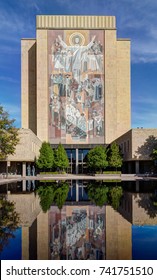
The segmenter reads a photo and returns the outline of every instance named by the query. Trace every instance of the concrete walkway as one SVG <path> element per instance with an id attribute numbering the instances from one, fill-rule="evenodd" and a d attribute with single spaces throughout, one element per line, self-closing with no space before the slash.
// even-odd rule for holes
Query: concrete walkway
<path id="1" fill-rule="evenodd" d="M 36 176 L 16 177 L 16 175 L 12 176 L 13 177 L 9 176 L 8 178 L 0 178 L 0 184 L 4 184 L 18 181 L 25 180 L 116 180 L 127 181 L 146 180 L 157 180 L 157 177 L 151 177 L 143 175 L 129 174 L 123 174 L 119 175 L 113 174 L 106 174 L 91 176 L 93 175 L 84 175 L 66 174 L 58 174 L 60 175 L 55 174 L 53 175 L 38 175 Z"/>

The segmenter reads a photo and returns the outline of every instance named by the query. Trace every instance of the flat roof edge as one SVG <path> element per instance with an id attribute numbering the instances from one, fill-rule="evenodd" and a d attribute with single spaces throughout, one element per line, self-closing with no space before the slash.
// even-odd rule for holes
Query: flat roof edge
<path id="1" fill-rule="evenodd" d="M 48 29 L 52 28 L 57 29 L 82 29 L 80 28 L 87 29 L 116 29 L 116 20 L 115 16 L 99 16 L 91 15 L 93 16 L 80 15 L 82 16 L 76 15 L 39 15 L 41 16 L 36 16 L 36 28 L 39 29 Z"/>

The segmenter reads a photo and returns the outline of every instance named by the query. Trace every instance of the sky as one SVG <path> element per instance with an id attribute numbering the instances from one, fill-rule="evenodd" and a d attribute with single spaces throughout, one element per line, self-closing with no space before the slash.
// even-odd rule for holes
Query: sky
<path id="1" fill-rule="evenodd" d="M 21 38 L 36 38 L 36 15 L 110 15 L 116 16 L 117 34 L 119 38 L 131 38 L 131 89 L 132 127 L 157 128 L 157 38 L 157 1 L 155 0 L 76 0 L 1 0 L 0 3 L 0 104 L 7 110 L 11 117 L 16 119 L 15 123 L 17 127 L 21 127 L 21 112 L 20 108 L 21 100 Z"/>

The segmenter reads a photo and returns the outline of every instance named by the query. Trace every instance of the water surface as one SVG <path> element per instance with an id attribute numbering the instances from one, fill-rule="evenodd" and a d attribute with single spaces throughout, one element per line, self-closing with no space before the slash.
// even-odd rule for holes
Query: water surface
<path id="1" fill-rule="evenodd" d="M 153 181 L 119 182 L 111 181 L 58 181 L 24 181 L 0 186 L 0 259 L 53 259 L 57 260 L 62 259 L 89 259 L 93 260 L 110 259 L 157 259 L 157 183 Z"/>

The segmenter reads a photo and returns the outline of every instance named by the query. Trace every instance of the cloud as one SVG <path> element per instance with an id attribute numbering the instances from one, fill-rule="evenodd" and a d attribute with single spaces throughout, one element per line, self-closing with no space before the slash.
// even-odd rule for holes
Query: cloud
<path id="1" fill-rule="evenodd" d="M 0 76 L 0 81 L 4 81 L 12 83 L 18 83 L 19 84 L 20 83 L 19 80 L 17 80 L 11 77 L 4 76 Z"/>
<path id="2" fill-rule="evenodd" d="M 16 2 L 14 9 L 13 6 L 6 2 L 5 3 L 1 3 L 0 8 L 0 42 L 1 40 L 0 49 L 0 53 L 3 54 L 10 53 L 15 54 L 20 53 L 20 39 L 24 37 L 24 36 L 28 36 L 32 37 L 34 32 L 35 35 L 35 28 L 34 19 L 32 16 L 31 10 L 29 10 L 28 6 L 29 5 L 25 3 L 25 7 L 21 6 L 22 0 L 18 6 Z"/>
<path id="3" fill-rule="evenodd" d="M 132 127 L 140 127 L 149 128 L 153 128 L 157 127 L 157 112 L 153 111 L 150 110 L 152 109 L 144 110 L 142 108 L 141 112 L 140 109 L 138 112 L 137 107 L 135 111 L 133 108 L 132 113 Z"/>
<path id="4" fill-rule="evenodd" d="M 138 97 L 134 98 L 132 104 L 132 126 L 135 127 L 141 127 L 148 128 L 157 127 L 157 109 L 156 111 L 157 105 L 157 99 L 150 95 L 148 97 L 141 94 L 137 94 Z"/>
<path id="5" fill-rule="evenodd" d="M 122 38 L 128 37 L 131 38 L 132 46 L 132 63 L 148 63 L 157 62 L 157 53 L 156 49 L 157 43 L 157 19 L 156 15 L 157 7 L 157 0 L 119 0 L 121 1 L 113 0 L 91 0 L 87 2 L 86 0 L 46 0 L 20 0 L 13 6 L 3 2 L 0 7 L 0 36 L 1 44 L 0 53 L 6 53 L 5 46 L 7 49 L 8 44 L 12 45 L 12 49 L 7 50 L 14 53 L 20 48 L 19 43 L 21 37 L 35 37 L 35 18 L 36 14 L 63 14 L 94 15 L 115 15 L 117 19 L 117 28 L 118 36 Z M 13 1 L 7 0 L 8 3 Z"/>
<path id="6" fill-rule="evenodd" d="M 152 107 L 155 107 L 156 109 L 157 105 L 157 99 L 149 96 L 150 97 L 145 97 L 142 95 L 138 95 L 138 97 L 132 102 L 136 105 L 139 106 L 141 104 L 146 106 L 146 108 L 147 110 L 149 106 L 150 109 L 150 105 Z"/>
<path id="7" fill-rule="evenodd" d="M 100 0 L 98 1 L 94 0 L 90 0 L 87 6 L 85 0 L 76 1 L 64 0 L 58 0 L 56 1 L 60 6 L 64 6 L 69 13 L 76 11 L 76 14 L 80 14 L 115 15 L 117 20 L 117 28 L 118 36 L 122 38 L 128 37 L 131 38 L 132 46 L 132 63 L 148 63 L 157 62 L 157 27 L 157 19 L 156 15 L 157 7 L 157 1 L 139 0 L 128 0 L 130 1 L 122 0 L 119 1 L 115 0 Z"/>

